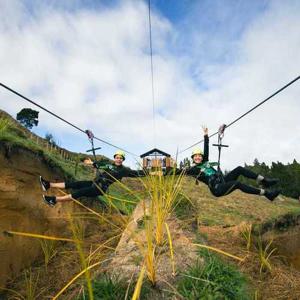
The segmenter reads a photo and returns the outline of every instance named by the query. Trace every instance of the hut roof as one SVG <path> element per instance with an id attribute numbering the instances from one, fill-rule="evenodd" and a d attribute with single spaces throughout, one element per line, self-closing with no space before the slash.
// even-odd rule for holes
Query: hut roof
<path id="1" fill-rule="evenodd" d="M 140 155 L 141 158 L 143 158 L 147 156 L 163 156 L 170 157 L 171 155 L 167 153 L 156 148 L 153 149 L 145 153 Z"/>

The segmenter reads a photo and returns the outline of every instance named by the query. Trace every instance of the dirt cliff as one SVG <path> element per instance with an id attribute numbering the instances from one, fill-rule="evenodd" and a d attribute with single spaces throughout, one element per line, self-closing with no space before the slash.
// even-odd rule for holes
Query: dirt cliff
<path id="1" fill-rule="evenodd" d="M 0 142 L 0 242 L 0 250 L 1 254 L 0 265 L 0 286 L 4 286 L 6 282 L 16 276 L 23 268 L 31 265 L 41 253 L 41 247 L 39 243 L 36 239 L 26 238 L 19 236 L 8 237 L 3 234 L 3 231 L 13 231 L 30 232 L 42 234 L 54 234 L 59 232 L 59 236 L 63 236 L 66 230 L 64 221 L 59 217 L 67 210 L 72 210 L 72 204 L 65 205 L 63 209 L 59 206 L 56 208 L 51 208 L 42 201 L 42 191 L 38 179 L 39 174 L 52 180 L 60 180 L 64 177 L 59 170 L 54 170 L 47 165 L 42 155 L 20 147 L 11 147 L 3 142 Z"/>

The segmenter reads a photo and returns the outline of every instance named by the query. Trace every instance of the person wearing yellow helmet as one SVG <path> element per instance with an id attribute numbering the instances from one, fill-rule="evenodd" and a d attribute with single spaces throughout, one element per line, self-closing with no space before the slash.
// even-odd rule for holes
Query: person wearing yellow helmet
<path id="1" fill-rule="evenodd" d="M 212 194 L 218 197 L 227 195 L 237 189 L 250 194 L 264 195 L 268 199 L 272 201 L 280 194 L 280 190 L 273 190 L 273 191 L 265 189 L 277 183 L 280 180 L 272 178 L 267 178 L 241 166 L 239 166 L 224 176 L 221 171 L 217 171 L 214 167 L 218 165 L 217 163 L 209 163 L 209 145 L 208 128 L 203 126 L 204 136 L 204 152 L 203 154 L 197 150 L 192 153 L 192 158 L 195 165 L 186 171 L 186 174 L 192 176 L 208 185 Z M 241 175 L 247 178 L 254 179 L 264 187 L 262 188 L 258 188 L 242 183 L 236 179 Z"/>
<path id="2" fill-rule="evenodd" d="M 272 202 L 280 193 L 280 189 L 272 190 L 265 189 L 279 182 L 279 180 L 274 178 L 267 178 L 241 166 L 239 166 L 230 172 L 224 175 L 219 171 L 214 168 L 219 164 L 209 162 L 209 145 L 208 128 L 204 126 L 203 128 L 204 134 L 204 151 L 198 148 L 194 149 L 191 156 L 194 164 L 193 166 L 185 170 L 185 174 L 189 176 L 195 177 L 197 181 L 201 181 L 208 185 L 213 195 L 219 197 L 227 195 L 237 189 L 249 194 L 263 195 Z M 255 180 L 263 186 L 263 188 L 258 188 L 242 183 L 237 180 L 240 175 Z"/>
<path id="3" fill-rule="evenodd" d="M 113 154 L 114 162 L 111 164 L 107 164 L 103 165 L 101 162 L 94 162 L 89 158 L 85 160 L 85 164 L 94 166 L 100 171 L 97 177 L 92 181 L 75 181 L 57 182 L 52 182 L 45 180 L 42 176 L 38 177 L 43 191 L 46 192 L 50 188 L 55 188 L 70 189 L 74 190 L 73 192 L 68 194 L 64 196 L 53 196 L 43 195 L 43 199 L 48 205 L 53 207 L 58 202 L 63 202 L 70 201 L 73 199 L 77 199 L 84 196 L 87 197 L 96 197 L 104 194 L 112 183 L 119 181 L 124 177 L 140 177 L 145 176 L 144 171 L 131 170 L 130 168 L 122 166 L 125 159 L 125 154 L 123 150 L 118 150 Z"/>
<path id="4" fill-rule="evenodd" d="M 115 164 L 117 165 L 121 165 L 125 160 L 126 156 L 125 158 L 125 152 L 121 150 L 117 150 L 114 155 L 113 158 L 114 156 Z"/>

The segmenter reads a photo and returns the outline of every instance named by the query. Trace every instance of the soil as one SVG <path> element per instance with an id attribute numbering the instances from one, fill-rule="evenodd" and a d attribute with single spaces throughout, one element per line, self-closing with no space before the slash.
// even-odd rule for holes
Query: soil
<path id="1" fill-rule="evenodd" d="M 0 248 L 1 255 L 0 266 L 0 286 L 5 286 L 6 282 L 17 276 L 22 269 L 29 266 L 40 256 L 41 252 L 40 243 L 36 240 L 19 236 L 8 237 L 3 234 L 4 231 L 17 231 L 53 235 L 58 234 L 62 237 L 65 233 L 65 221 L 59 217 L 68 210 L 72 211 L 73 205 L 67 205 L 53 209 L 46 205 L 42 200 L 42 191 L 37 178 L 40 174 L 46 178 L 53 180 L 57 180 L 62 179 L 61 174 L 56 173 L 47 166 L 37 154 L 25 149 L 18 148 L 8 149 L 1 143 L 0 146 L 0 192 Z"/>

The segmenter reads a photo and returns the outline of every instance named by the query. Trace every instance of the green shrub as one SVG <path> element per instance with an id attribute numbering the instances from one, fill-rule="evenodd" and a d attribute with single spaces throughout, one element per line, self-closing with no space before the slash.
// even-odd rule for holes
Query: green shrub
<path id="1" fill-rule="evenodd" d="M 188 271 L 182 274 L 182 276 L 177 285 L 178 292 L 186 299 L 192 300 L 201 299 L 218 300 L 222 299 L 227 300 L 243 300 L 250 299 L 246 290 L 246 280 L 244 276 L 232 266 L 225 263 L 217 256 L 202 248 L 199 253 L 204 260 L 204 263 L 199 259 L 195 265 L 191 267 Z"/>

